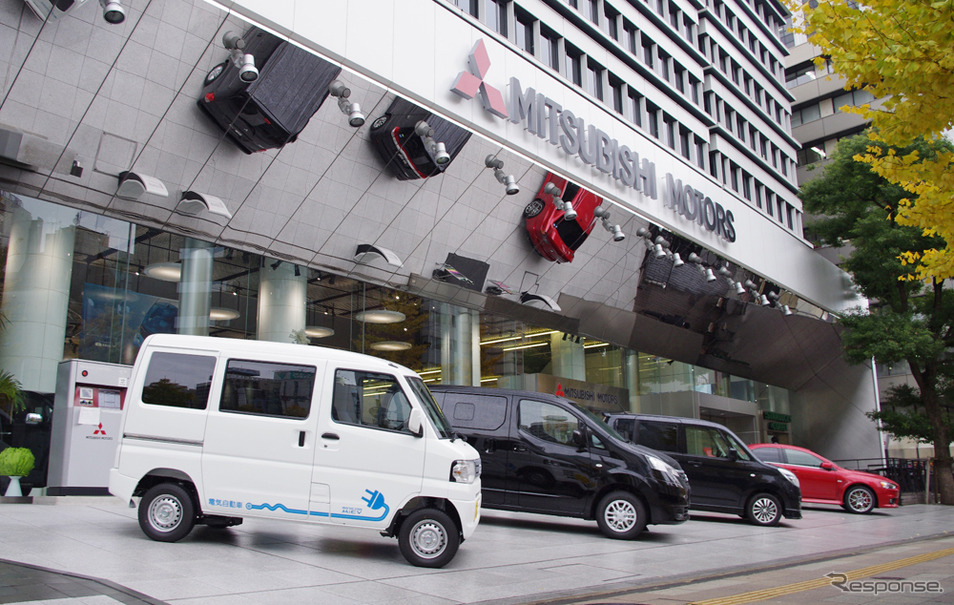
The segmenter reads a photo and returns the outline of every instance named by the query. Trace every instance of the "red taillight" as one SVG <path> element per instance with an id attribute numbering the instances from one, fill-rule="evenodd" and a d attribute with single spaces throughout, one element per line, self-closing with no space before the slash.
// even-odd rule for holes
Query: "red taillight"
<path id="1" fill-rule="evenodd" d="M 268 118 L 263 116 L 263 119 L 265 123 L 271 125 L 271 123 L 268 119 Z"/>
<path id="2" fill-rule="evenodd" d="M 215 97 L 214 92 L 210 92 L 205 95 L 204 100 L 208 103 L 213 102 Z"/>

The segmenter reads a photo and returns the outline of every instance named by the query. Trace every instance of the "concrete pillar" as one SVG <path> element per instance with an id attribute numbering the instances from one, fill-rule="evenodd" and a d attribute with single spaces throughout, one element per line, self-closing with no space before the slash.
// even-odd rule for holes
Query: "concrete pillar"
<path id="1" fill-rule="evenodd" d="M 260 278 L 258 306 L 257 339 L 278 342 L 293 342 L 292 332 L 305 329 L 306 324 L 306 278 L 304 272 L 299 270 L 300 275 L 295 275 L 296 266 L 292 263 L 282 261 L 276 268 L 271 260 L 265 259 L 265 263 L 259 272 Z"/>
<path id="2" fill-rule="evenodd" d="M 627 349 L 623 351 L 622 369 L 623 379 L 623 386 L 627 389 L 629 394 L 628 409 L 635 412 L 640 412 L 639 397 L 638 358 L 638 352 Z"/>
<path id="3" fill-rule="evenodd" d="M 185 238 L 180 254 L 182 268 L 180 281 L 178 286 L 179 296 L 179 310 L 177 320 L 177 332 L 183 334 L 207 336 L 209 332 L 209 316 L 211 301 L 211 291 L 214 247 L 209 243 L 190 238 Z"/>
<path id="4" fill-rule="evenodd" d="M 570 336 L 563 340 L 563 333 L 557 332 L 551 335 L 551 358 L 552 374 L 557 377 L 572 379 L 582 381 L 586 380 L 585 356 L 582 343 L 575 342 L 575 338 Z"/>
<path id="5" fill-rule="evenodd" d="M 24 389 L 51 393 L 55 391 L 58 364 L 63 358 L 77 211 L 50 205 L 50 211 L 30 211 L 16 201 L 13 209 L 6 263 L 1 310 L 8 323 L 0 332 L 0 368 L 12 373 Z"/>

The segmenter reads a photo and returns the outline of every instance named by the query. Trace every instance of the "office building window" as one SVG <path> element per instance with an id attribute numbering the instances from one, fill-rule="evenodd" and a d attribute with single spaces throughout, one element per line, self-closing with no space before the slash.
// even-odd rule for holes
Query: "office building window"
<path id="1" fill-rule="evenodd" d="M 582 87 L 583 83 L 582 75 L 583 71 L 582 61 L 583 62 L 582 52 L 569 44 L 566 44 L 566 71 L 565 76 L 575 85 Z"/>
<path id="2" fill-rule="evenodd" d="M 608 35 L 615 40 L 619 40 L 619 23 L 620 13 L 608 4 L 604 4 L 604 13 L 605 21 L 604 28 Z"/>
<path id="3" fill-rule="evenodd" d="M 485 0 L 486 14 L 486 24 L 491 28 L 496 31 L 504 37 L 508 36 L 507 19 L 507 0 Z"/>
<path id="4" fill-rule="evenodd" d="M 523 10 L 515 8 L 515 14 L 516 28 L 515 33 L 517 46 L 524 51 L 531 55 L 535 55 L 535 50 L 534 23 L 535 19 Z"/>
<path id="5" fill-rule="evenodd" d="M 454 4 L 460 9 L 474 17 L 478 17 L 478 0 L 454 0 Z"/>
<path id="6" fill-rule="evenodd" d="M 560 72 L 559 57 L 559 45 L 560 37 L 553 31 L 541 25 L 540 30 L 540 61 L 555 71 Z"/>
<path id="7" fill-rule="evenodd" d="M 604 100 L 603 87 L 603 75 L 604 69 L 594 62 L 587 60 L 586 65 L 586 75 L 585 90 L 595 97 L 600 100 Z"/>

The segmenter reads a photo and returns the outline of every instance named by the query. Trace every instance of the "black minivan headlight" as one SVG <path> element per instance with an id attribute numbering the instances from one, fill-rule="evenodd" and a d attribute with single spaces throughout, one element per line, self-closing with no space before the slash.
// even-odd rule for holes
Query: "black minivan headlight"
<path id="1" fill-rule="evenodd" d="M 646 457 L 652 469 L 667 483 L 672 485 L 681 487 L 682 483 L 679 478 L 684 475 L 680 470 L 669 464 L 662 459 L 654 455 L 646 454 Z"/>

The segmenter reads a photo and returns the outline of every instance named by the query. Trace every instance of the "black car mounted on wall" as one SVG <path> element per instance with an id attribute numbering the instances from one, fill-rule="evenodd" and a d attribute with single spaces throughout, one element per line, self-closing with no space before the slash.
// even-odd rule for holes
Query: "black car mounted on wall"
<path id="1" fill-rule="evenodd" d="M 421 179 L 441 174 L 450 164 L 470 138 L 470 132 L 403 98 L 396 97 L 383 115 L 374 120 L 370 128 L 371 140 L 380 157 L 399 180 Z"/>
<path id="2" fill-rule="evenodd" d="M 217 65 L 206 76 L 201 98 L 196 103 L 246 154 L 279 147 L 294 141 L 329 94 L 329 86 L 339 75 L 341 68 L 320 58 L 308 51 L 258 28 L 252 27 L 245 33 L 238 45 L 243 55 L 253 55 L 258 77 L 250 80 L 249 74 L 229 58 Z"/>

